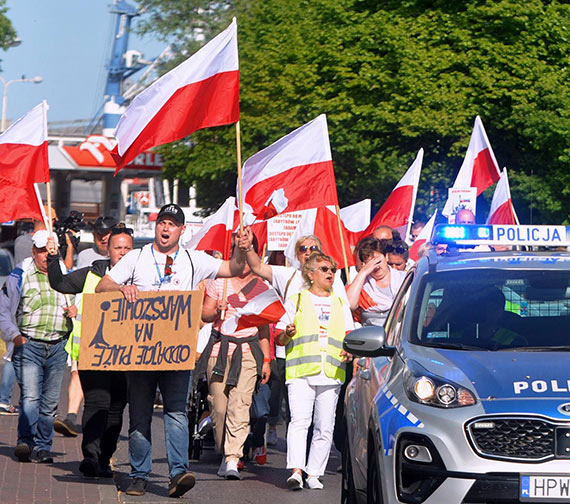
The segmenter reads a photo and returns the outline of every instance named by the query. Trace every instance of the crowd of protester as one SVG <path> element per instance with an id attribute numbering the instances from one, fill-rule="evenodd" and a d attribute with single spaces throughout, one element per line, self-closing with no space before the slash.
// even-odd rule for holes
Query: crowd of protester
<path id="1" fill-rule="evenodd" d="M 262 465 L 267 462 L 267 447 L 277 444 L 277 424 L 284 420 L 287 425 L 287 485 L 291 490 L 324 488 L 324 472 L 333 442 L 340 450 L 345 437 L 338 435 L 344 390 L 352 375 L 352 357 L 341 348 L 345 334 L 360 325 L 382 325 L 410 264 L 408 243 L 416 239 L 424 224 L 415 222 L 407 241 L 389 227 L 381 224 L 372 235 L 362 239 L 353 251 L 356 265 L 346 286 L 334 260 L 323 252 L 319 236 L 303 236 L 296 242 L 294 265 L 286 265 L 282 252 L 271 252 L 268 259 L 262 257 L 251 229 L 246 227 L 234 235 L 231 257 L 226 261 L 204 252 L 184 249 L 178 245 L 186 223 L 182 209 L 173 203 L 162 207 L 157 217 L 154 240 L 140 249 L 133 249 L 133 230 L 111 217 L 102 215 L 93 223 L 94 245 L 76 255 L 71 239 L 62 258 L 58 244 L 43 222 L 35 222 L 33 232 L 16 240 L 17 265 L 0 292 L 0 332 L 7 345 L 0 395 L 0 414 L 18 414 L 18 437 L 13 455 L 21 462 L 53 463 L 51 448 L 54 430 L 68 436 L 82 435 L 80 471 L 87 478 L 113 476 L 112 457 L 117 447 L 125 407 L 129 411 L 128 447 L 131 470 L 127 495 L 144 495 L 152 467 L 151 423 L 158 390 L 163 408 L 169 473 L 169 497 L 181 497 L 197 482 L 189 466 L 189 444 L 193 433 L 189 431 L 187 410 L 192 391 L 202 383 L 207 382 L 207 403 L 199 422 L 200 433 L 211 425 L 217 452 L 221 455 L 218 477 L 240 480 L 245 456 Z M 78 371 L 84 293 L 120 291 L 128 302 L 135 302 L 141 291 L 204 289 L 200 352 L 195 371 Z M 224 333 L 221 324 L 260 292 L 273 288 L 285 304 L 285 315 L 275 324 Z M 66 361 L 71 373 L 66 416 L 56 418 Z M 19 407 L 11 404 L 10 396 L 15 380 L 21 389 Z M 84 403 L 80 426 L 78 420 L 82 399 Z"/>

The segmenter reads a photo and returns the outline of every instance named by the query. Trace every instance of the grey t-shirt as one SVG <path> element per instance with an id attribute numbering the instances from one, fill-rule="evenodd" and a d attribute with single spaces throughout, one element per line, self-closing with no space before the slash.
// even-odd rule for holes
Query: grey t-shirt
<path id="1" fill-rule="evenodd" d="M 18 264 L 25 259 L 32 256 L 32 248 L 33 244 L 32 237 L 33 233 L 27 233 L 19 236 L 15 239 L 14 246 L 14 258 L 15 264 Z"/>
<path id="2" fill-rule="evenodd" d="M 92 247 L 84 250 L 79 253 L 77 257 L 77 269 L 89 266 L 91 266 L 94 261 L 99 260 L 103 260 L 108 259 L 108 256 L 100 254 L 97 250 L 94 244 Z"/>

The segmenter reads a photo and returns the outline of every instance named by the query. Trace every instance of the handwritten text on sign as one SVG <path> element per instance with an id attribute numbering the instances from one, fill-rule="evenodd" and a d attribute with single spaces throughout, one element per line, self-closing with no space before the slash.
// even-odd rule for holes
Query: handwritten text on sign
<path id="1" fill-rule="evenodd" d="M 197 336 L 199 329 L 203 292 L 199 291 L 150 291 L 139 293 L 139 299 L 133 303 L 127 302 L 121 293 L 86 294 L 83 301 L 82 331 L 79 364 L 80 370 L 186 370 L 193 369 L 195 364 Z"/>

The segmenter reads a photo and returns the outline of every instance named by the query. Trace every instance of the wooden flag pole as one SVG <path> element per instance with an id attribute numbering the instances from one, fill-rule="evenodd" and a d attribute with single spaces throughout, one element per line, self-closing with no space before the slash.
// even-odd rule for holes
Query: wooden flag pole
<path id="1" fill-rule="evenodd" d="M 240 231 L 243 231 L 243 205 L 242 182 L 242 175 L 241 152 L 241 134 L 240 123 L 239 119 L 236 123 L 236 139 L 237 161 L 237 169 L 238 191 L 238 205 L 239 213 Z"/>
<path id="2" fill-rule="evenodd" d="M 337 221 L 340 237 L 342 252 L 344 260 L 347 284 L 350 284 L 350 276 L 345 244 L 344 241 L 344 235 L 342 231 L 342 226 L 340 214 L 340 209 L 338 203 L 335 206 L 336 209 Z"/>
<path id="3" fill-rule="evenodd" d="M 51 192 L 51 188 L 50 181 L 49 181 L 47 182 L 46 183 L 47 197 L 48 213 L 48 221 L 47 223 L 49 235 L 52 236 L 53 234 L 52 213 Z"/>

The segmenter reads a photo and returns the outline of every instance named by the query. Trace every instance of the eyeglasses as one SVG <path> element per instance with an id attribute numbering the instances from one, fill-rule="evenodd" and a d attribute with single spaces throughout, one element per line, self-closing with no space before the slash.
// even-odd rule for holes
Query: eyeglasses
<path id="1" fill-rule="evenodd" d="M 408 248 L 404 246 L 400 245 L 396 246 L 390 245 L 386 245 L 386 249 L 385 247 L 386 252 L 390 253 L 394 252 L 398 254 L 403 254 L 408 251 Z"/>
<path id="2" fill-rule="evenodd" d="M 337 269 L 336 267 L 321 266 L 317 268 L 319 270 L 326 274 L 327 273 L 330 271 L 334 274 L 336 273 Z"/>
<path id="3" fill-rule="evenodd" d="M 168 277 L 172 275 L 172 266 L 174 261 L 172 257 L 171 256 L 167 256 L 165 265 L 164 274 L 165 277 Z"/>
<path id="4" fill-rule="evenodd" d="M 320 247 L 317 245 L 313 245 L 309 247 L 305 246 L 306 245 L 303 245 L 299 246 L 299 251 L 303 253 L 307 252 L 307 250 L 310 250 L 312 252 L 316 252 L 320 251 Z"/>
<path id="5" fill-rule="evenodd" d="M 133 236 L 133 232 L 134 232 L 132 228 L 124 227 L 120 227 L 116 226 L 111 229 L 111 235 L 128 234 L 129 236 Z"/>

